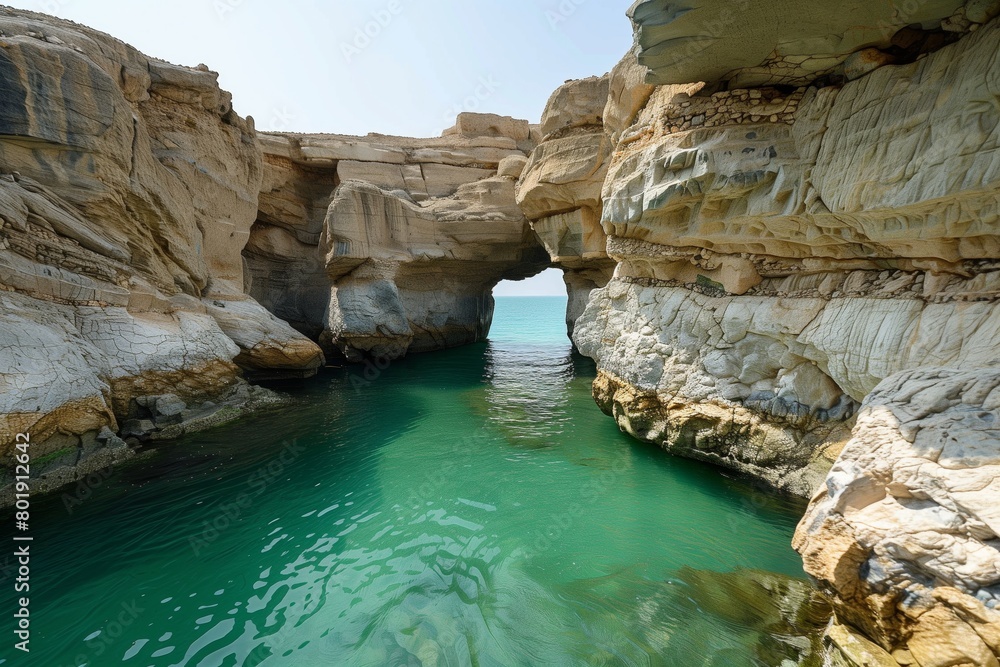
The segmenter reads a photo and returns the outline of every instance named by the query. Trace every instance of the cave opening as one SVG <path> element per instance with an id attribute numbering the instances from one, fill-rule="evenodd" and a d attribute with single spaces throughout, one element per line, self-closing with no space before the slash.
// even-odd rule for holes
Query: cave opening
<path id="1" fill-rule="evenodd" d="M 532 276 L 516 280 L 504 279 L 493 288 L 494 309 L 488 339 L 495 343 L 499 341 L 529 343 L 549 342 L 562 344 L 566 343 L 567 328 L 564 324 L 568 298 L 563 269 L 551 266 Z"/>
<path id="2" fill-rule="evenodd" d="M 554 267 L 550 267 L 533 276 L 519 280 L 501 280 L 493 290 L 493 297 L 566 296 L 566 288 L 563 278 L 563 271 Z"/>

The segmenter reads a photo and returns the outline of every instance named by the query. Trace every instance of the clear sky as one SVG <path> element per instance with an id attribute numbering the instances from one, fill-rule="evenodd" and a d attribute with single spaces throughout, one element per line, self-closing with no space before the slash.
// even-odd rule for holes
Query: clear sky
<path id="1" fill-rule="evenodd" d="M 205 64 L 219 73 L 222 87 L 232 92 L 235 111 L 255 118 L 257 129 L 358 134 L 378 132 L 408 136 L 435 136 L 452 124 L 457 111 L 483 111 L 538 121 L 549 94 L 566 80 L 605 73 L 625 54 L 631 45 L 631 25 L 625 14 L 630 0 L 282 0 L 172 0 L 168 2 L 137 2 L 133 0 L 4 0 L 7 5 L 58 15 L 106 32 L 129 43 L 146 54 L 184 65 Z"/>
<path id="2" fill-rule="evenodd" d="M 172 0 L 168 2 L 137 2 L 133 0 L 4 0 L 12 6 L 57 15 L 106 32 L 133 45 L 147 55 L 190 66 L 203 63 L 219 73 L 220 86 L 232 93 L 236 112 L 254 117 L 258 130 L 363 134 L 374 132 L 418 137 L 439 135 L 461 111 L 482 111 L 538 121 L 549 94 L 566 80 L 606 73 L 631 47 L 631 24 L 624 14 L 631 0 L 285 0 L 279 3 L 262 0 Z M 550 271 L 531 281 L 502 286 L 497 293 L 563 294 L 561 274 Z"/>
<path id="3" fill-rule="evenodd" d="M 562 271 L 550 268 L 531 278 L 520 281 L 502 281 L 493 291 L 494 296 L 543 296 L 566 295 L 566 290 L 562 275 Z"/>

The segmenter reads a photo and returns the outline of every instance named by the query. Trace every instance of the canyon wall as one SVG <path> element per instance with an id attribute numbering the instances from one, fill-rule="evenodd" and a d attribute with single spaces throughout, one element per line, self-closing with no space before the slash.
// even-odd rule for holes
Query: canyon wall
<path id="1" fill-rule="evenodd" d="M 0 8 L 0 267 L 0 456 L 9 463 L 20 434 L 31 434 L 33 491 L 56 488 L 132 454 L 143 442 L 170 438 L 234 418 L 246 410 L 279 400 L 279 396 L 246 381 L 307 378 L 325 363 L 323 352 L 353 360 L 451 347 L 484 339 L 492 321 L 492 288 L 503 278 L 523 278 L 543 270 L 551 261 L 515 201 L 515 184 L 540 136 L 528 122 L 489 114 L 462 113 L 441 138 L 419 139 L 385 136 L 257 134 L 252 119 L 239 117 L 208 67 L 181 67 L 149 58 L 112 37 L 67 21 L 23 11 Z M 0 464 L 0 506 L 12 502 L 13 464 Z"/>
<path id="2" fill-rule="evenodd" d="M 833 664 L 996 665 L 1000 647 L 996 466 L 1000 444 L 993 393 L 1000 329 L 997 300 L 1000 283 L 1000 67 L 1000 30 L 998 2 L 853 3 L 764 5 L 739 2 L 640 0 L 629 10 L 637 32 L 631 67 L 646 66 L 648 72 L 612 83 L 608 101 L 633 100 L 642 108 L 633 117 L 621 112 L 602 192 L 601 224 L 615 272 L 608 284 L 593 291 L 572 332 L 577 349 L 596 360 L 595 401 L 627 432 L 682 455 L 718 464 L 813 501 L 795 539 L 807 567 L 835 603 L 838 621 L 826 634 Z"/>
<path id="3" fill-rule="evenodd" d="M 631 8 L 637 45 L 609 74 L 565 83 L 553 93 L 537 127 L 509 117 L 464 113 L 441 138 L 413 139 L 383 135 L 260 134 L 235 112 L 212 71 L 158 62 L 103 34 L 50 17 L 0 8 L 0 456 L 10 462 L 19 433 L 31 432 L 34 490 L 53 488 L 131 454 L 137 444 L 205 427 L 278 397 L 245 381 L 315 374 L 326 354 L 345 359 L 389 358 L 481 340 L 489 329 L 495 283 L 562 267 L 569 295 L 566 323 L 577 349 L 596 360 L 595 401 L 626 431 L 672 452 L 722 465 L 812 501 L 794 543 L 838 612 L 825 638 L 833 664 L 996 665 L 1000 654 L 997 390 L 1000 180 L 1000 1 L 929 0 L 900 5 L 842 0 L 833 4 L 641 0 Z M 10 501 L 13 469 L 0 467 L 0 504 Z"/>
<path id="4" fill-rule="evenodd" d="M 243 372 L 302 376 L 313 374 L 323 361 L 319 348 L 244 294 L 241 250 L 255 217 L 262 162 L 252 121 L 239 117 L 207 67 L 185 68 L 150 59 L 111 37 L 66 21 L 0 8 L 0 261 L 0 486 L 9 491 L 16 434 L 30 432 L 34 490 L 56 486 L 132 452 L 121 437 L 167 437 L 229 417 L 251 403 L 274 400 L 267 392 L 250 388 L 241 377 Z"/>
<path id="5" fill-rule="evenodd" d="M 329 354 L 355 361 L 371 356 L 394 359 L 407 353 L 446 348 L 485 339 L 493 314 L 492 288 L 502 279 L 520 279 L 542 271 L 550 263 L 515 201 L 514 186 L 535 143 L 529 122 L 490 114 L 461 113 L 455 125 L 438 138 L 417 139 L 371 134 L 367 136 L 262 134 L 264 174 L 257 217 L 244 253 L 252 278 L 250 293 L 272 312 L 322 344 Z"/>
<path id="6" fill-rule="evenodd" d="M 687 453 L 761 476 L 782 488 L 808 496 L 846 439 L 858 403 L 884 378 L 900 370 L 927 365 L 986 364 L 993 355 L 998 331 L 994 303 L 997 274 L 997 113 L 991 57 L 997 46 L 997 27 L 993 23 L 908 65 L 879 68 L 852 82 L 819 87 L 733 89 L 709 93 L 704 84 L 660 85 L 618 143 L 603 189 L 607 253 L 617 261 L 614 281 L 593 297 L 574 334 L 579 348 L 599 361 L 598 400 L 629 431 Z"/>

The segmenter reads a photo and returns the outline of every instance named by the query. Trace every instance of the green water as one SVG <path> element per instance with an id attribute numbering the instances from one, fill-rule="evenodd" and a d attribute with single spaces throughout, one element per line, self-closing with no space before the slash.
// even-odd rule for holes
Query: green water
<path id="1" fill-rule="evenodd" d="M 788 545 L 801 507 L 760 494 L 714 469 L 670 456 L 621 434 L 590 398 L 593 364 L 571 353 L 562 322 L 564 298 L 499 298 L 490 342 L 373 367 L 333 371 L 294 393 L 289 406 L 163 446 L 146 461 L 117 470 L 67 511 L 66 497 L 56 494 L 33 502 L 31 658 L 13 651 L 12 621 L 6 611 L 0 665 L 272 666 L 407 665 L 767 665 L 781 623 L 755 592 L 769 572 L 802 577 L 800 562 Z M 12 578 L 3 578 L 0 609 L 13 609 Z"/>

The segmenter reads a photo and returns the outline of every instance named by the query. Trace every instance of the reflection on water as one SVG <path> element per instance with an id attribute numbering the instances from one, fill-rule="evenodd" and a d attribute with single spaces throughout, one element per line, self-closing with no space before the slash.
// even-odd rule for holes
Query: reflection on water
<path id="1" fill-rule="evenodd" d="M 559 438 L 567 429 L 572 417 L 572 406 L 569 399 L 569 385 L 576 375 L 572 354 L 559 355 L 541 346 L 491 343 L 485 352 L 485 376 L 487 389 L 480 394 L 487 407 L 486 414 L 490 424 L 503 433 L 510 445 L 525 447 L 543 447 L 554 446 Z"/>
<path id="2" fill-rule="evenodd" d="M 590 398 L 591 363 L 571 353 L 562 328 L 563 299 L 499 299 L 490 343 L 395 362 L 368 385 L 352 382 L 351 368 L 295 392 L 292 404 L 245 421 L 169 445 L 140 466 L 118 472 L 68 515 L 58 495 L 36 502 L 32 657 L 41 665 L 290 665 L 773 665 L 805 661 L 824 610 L 814 605 L 789 541 L 800 506 L 768 499 L 704 466 L 670 457 L 621 435 Z M 11 587 L 3 587 L 0 604 L 11 605 Z"/>

